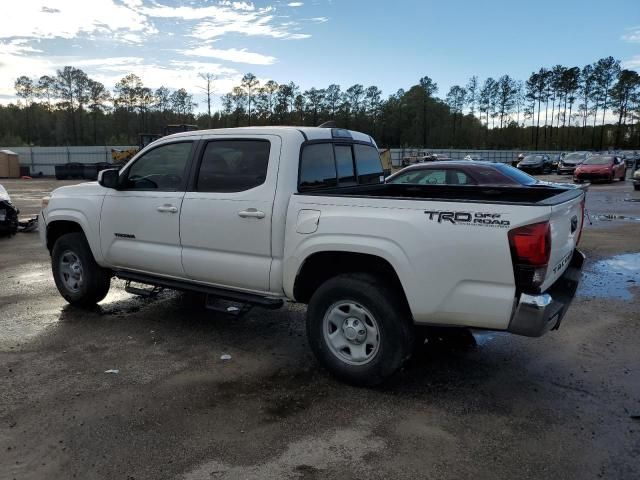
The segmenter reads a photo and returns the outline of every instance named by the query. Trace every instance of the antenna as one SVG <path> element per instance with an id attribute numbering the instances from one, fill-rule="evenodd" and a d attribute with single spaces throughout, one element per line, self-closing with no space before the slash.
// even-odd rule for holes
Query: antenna
<path id="1" fill-rule="evenodd" d="M 336 128 L 337 126 L 336 122 L 334 120 L 330 120 L 319 125 L 318 127 L 321 128 Z"/>

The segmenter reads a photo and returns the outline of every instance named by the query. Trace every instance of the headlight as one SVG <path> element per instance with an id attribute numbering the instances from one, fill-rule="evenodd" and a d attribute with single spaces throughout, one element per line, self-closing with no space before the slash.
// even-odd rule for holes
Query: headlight
<path id="1" fill-rule="evenodd" d="M 50 199 L 50 197 L 49 196 L 45 196 L 44 198 L 43 196 L 41 203 L 43 211 L 48 206 Z"/>

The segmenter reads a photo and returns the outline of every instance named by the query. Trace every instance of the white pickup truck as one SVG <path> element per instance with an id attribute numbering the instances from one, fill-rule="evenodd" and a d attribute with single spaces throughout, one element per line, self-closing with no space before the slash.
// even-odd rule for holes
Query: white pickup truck
<path id="1" fill-rule="evenodd" d="M 97 182 L 57 188 L 45 202 L 39 219 L 42 242 L 51 253 L 54 279 L 62 296 L 72 304 L 92 305 L 106 297 L 112 276 L 155 287 L 200 292 L 211 298 L 279 308 L 286 299 L 307 304 L 308 342 L 321 363 L 340 378 L 356 384 L 377 384 L 395 372 L 411 354 L 417 326 L 449 326 L 508 331 L 519 335 L 538 336 L 558 327 L 576 290 L 584 257 L 576 248 L 583 225 L 584 190 L 563 186 L 501 187 L 385 184 L 376 143 L 367 134 L 336 128 L 261 127 L 197 131 L 172 135 L 153 142 L 119 170 L 102 171 Z"/>

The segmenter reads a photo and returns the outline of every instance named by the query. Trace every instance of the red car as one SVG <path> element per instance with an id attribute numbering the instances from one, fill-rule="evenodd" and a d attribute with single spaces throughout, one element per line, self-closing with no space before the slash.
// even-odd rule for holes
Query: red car
<path id="1" fill-rule="evenodd" d="M 625 180 L 626 170 L 625 164 L 620 158 L 613 155 L 593 155 L 587 159 L 574 170 L 574 182 L 581 183 L 584 181 L 603 181 L 612 182 L 617 178 L 621 180 Z"/>

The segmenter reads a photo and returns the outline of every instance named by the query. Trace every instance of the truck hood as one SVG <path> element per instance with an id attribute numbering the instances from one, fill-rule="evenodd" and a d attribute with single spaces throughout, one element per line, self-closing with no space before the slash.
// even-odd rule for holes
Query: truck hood
<path id="1" fill-rule="evenodd" d="M 52 197 L 60 195 L 69 197 L 72 196 L 104 196 L 106 192 L 105 188 L 99 185 L 97 181 L 96 181 L 60 187 L 54 190 L 51 195 Z"/>

